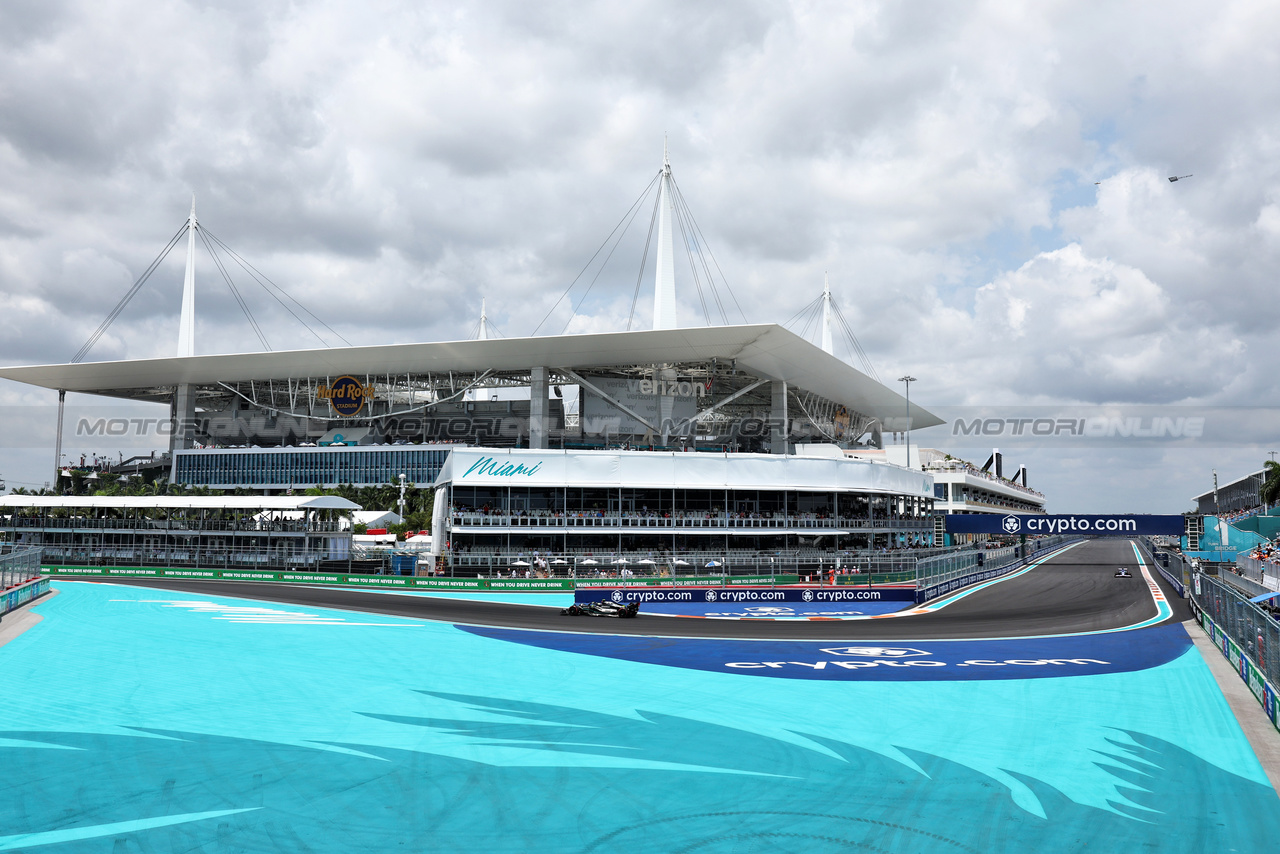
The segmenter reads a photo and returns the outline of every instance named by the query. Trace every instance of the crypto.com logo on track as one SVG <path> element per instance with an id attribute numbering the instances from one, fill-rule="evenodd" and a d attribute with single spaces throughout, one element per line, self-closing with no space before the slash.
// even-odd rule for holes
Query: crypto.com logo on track
<path id="1" fill-rule="evenodd" d="M 930 655 L 927 651 L 911 648 L 891 648 L 868 646 L 850 646 L 848 647 L 824 648 L 819 651 L 827 654 L 837 656 L 847 656 L 873 658 L 903 658 Z"/>

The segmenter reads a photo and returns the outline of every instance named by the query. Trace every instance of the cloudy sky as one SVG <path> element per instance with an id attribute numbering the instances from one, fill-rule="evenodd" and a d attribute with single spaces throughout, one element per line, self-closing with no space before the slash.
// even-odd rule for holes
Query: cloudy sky
<path id="1" fill-rule="evenodd" d="M 1267 2 L 812 2 L 462 3 L 11 1 L 0 4 L 0 364 L 67 362 L 182 224 L 194 193 L 201 223 L 355 344 L 467 338 L 484 299 L 505 336 L 552 332 L 626 328 L 649 211 L 644 209 L 590 294 L 556 302 L 658 170 L 665 133 L 676 179 L 748 321 L 787 319 L 818 295 L 825 271 L 846 317 L 882 377 L 913 373 L 912 399 L 937 409 L 1038 407 L 1201 408 L 1225 423 L 1237 407 L 1271 407 L 1280 388 L 1275 299 L 1280 230 L 1280 5 Z M 1053 509 L 1183 511 L 1216 467 L 1226 480 L 1256 469 L 1280 440 L 1271 417 L 1213 439 L 1127 446 L 1124 441 L 1011 446 L 1006 459 L 1027 463 Z M 176 346 L 182 252 L 174 252 L 94 348 L 90 360 L 168 355 Z M 205 256 L 200 259 L 197 351 L 204 353 L 262 349 L 226 285 Z M 10 428 L 0 467 L 10 485 L 40 485 L 52 471 L 53 417 L 35 433 Z M 246 276 L 232 274 L 273 349 L 313 346 L 317 340 Z M 0 401 L 12 426 L 55 402 L 53 394 L 4 383 Z M 682 323 L 706 323 L 695 287 L 678 266 Z M 947 427 L 913 440 L 949 448 Z M 652 296 L 643 291 L 635 322 L 647 325 Z"/>

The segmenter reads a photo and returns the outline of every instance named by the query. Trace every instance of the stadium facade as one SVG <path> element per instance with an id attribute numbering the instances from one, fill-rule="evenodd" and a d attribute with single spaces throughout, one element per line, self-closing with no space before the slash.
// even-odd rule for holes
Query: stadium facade
<path id="1" fill-rule="evenodd" d="M 2 378 L 60 391 L 57 459 L 61 461 L 62 403 L 68 391 L 166 405 L 172 416 L 168 465 L 172 482 L 223 489 L 247 487 L 269 494 L 310 487 L 403 481 L 436 488 L 434 549 L 441 551 L 662 552 L 863 548 L 926 544 L 933 540 L 934 480 L 928 473 L 864 455 L 883 449 L 882 435 L 941 424 L 936 416 L 833 355 L 829 323 L 820 348 L 775 323 L 680 328 L 676 322 L 670 224 L 670 164 L 663 164 L 653 330 L 215 355 L 195 355 L 191 244 L 177 357 L 171 358 L 0 368 Z M 188 228 L 199 228 L 193 209 Z"/>

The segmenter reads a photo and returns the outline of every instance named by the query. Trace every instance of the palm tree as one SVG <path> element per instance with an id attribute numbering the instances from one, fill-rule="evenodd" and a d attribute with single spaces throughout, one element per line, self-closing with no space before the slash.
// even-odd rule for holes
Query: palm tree
<path id="1" fill-rule="evenodd" d="M 1270 506 L 1280 500 L 1280 464 L 1274 460 L 1269 460 L 1264 463 L 1265 480 L 1260 488 L 1259 497 L 1265 505 Z"/>

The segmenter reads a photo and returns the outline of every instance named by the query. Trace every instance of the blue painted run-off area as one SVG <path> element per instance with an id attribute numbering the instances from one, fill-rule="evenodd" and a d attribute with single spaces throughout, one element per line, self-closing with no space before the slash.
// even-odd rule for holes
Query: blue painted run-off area
<path id="1" fill-rule="evenodd" d="M 902 643 L 871 652 L 854 644 L 717 643 L 463 630 L 448 624 L 126 586 L 57 582 L 58 594 L 33 606 L 43 620 L 0 648 L 4 709 L 0 748 L 0 852 L 262 851 L 603 852 L 609 851 L 972 852 L 1262 852 L 1280 840 L 1280 805 L 1201 658 L 1174 626 L 1127 632 L 1117 638 Z M 855 678 L 827 680 L 811 667 L 798 679 L 755 678 L 784 668 L 724 669 L 724 662 L 813 661 L 875 661 L 876 667 L 834 668 Z M 1108 661 L 1108 666 L 1011 663 L 1076 656 Z M 941 665 L 894 667 L 925 659 Z"/>

